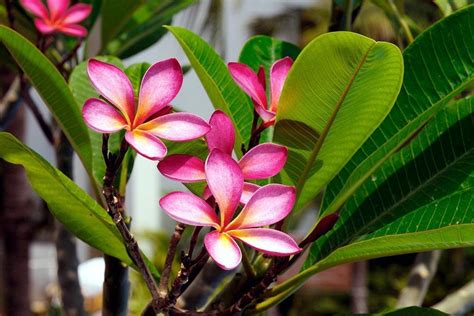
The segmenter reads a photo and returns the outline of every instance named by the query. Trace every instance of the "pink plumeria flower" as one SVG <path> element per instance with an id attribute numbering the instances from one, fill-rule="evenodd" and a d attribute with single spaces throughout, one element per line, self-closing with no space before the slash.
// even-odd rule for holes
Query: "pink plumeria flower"
<path id="1" fill-rule="evenodd" d="M 249 95 L 253 101 L 255 110 L 262 119 L 266 127 L 274 124 L 280 98 L 284 83 L 293 62 L 291 58 L 287 57 L 276 61 L 272 66 L 270 72 L 270 90 L 271 101 L 267 100 L 265 71 L 261 66 L 257 74 L 248 66 L 245 64 L 233 62 L 229 63 L 228 66 L 230 73 L 235 81 L 245 93 Z"/>
<path id="2" fill-rule="evenodd" d="M 69 7 L 69 0 L 47 0 L 47 7 L 43 4 L 41 0 L 20 0 L 22 6 L 36 17 L 34 21 L 36 27 L 42 34 L 50 34 L 59 32 L 74 37 L 84 37 L 88 34 L 86 28 L 78 24 L 88 17 L 92 10 L 92 6 L 88 4 L 79 3 Z"/>
<path id="3" fill-rule="evenodd" d="M 233 219 L 243 191 L 243 175 L 240 167 L 232 157 L 218 149 L 214 149 L 209 156 L 205 165 L 205 174 L 207 182 L 219 208 L 219 217 L 215 213 L 214 208 L 201 198 L 186 192 L 173 192 L 166 195 L 160 200 L 160 204 L 164 211 L 172 218 L 177 221 L 188 225 L 212 227 L 216 229 L 206 234 L 204 241 L 205 246 L 209 254 L 221 268 L 228 270 L 236 268 L 241 261 L 242 254 L 236 239 L 266 254 L 274 256 L 288 256 L 298 253 L 302 250 L 297 244 L 292 237 L 285 233 L 272 229 L 259 227 L 271 225 L 285 218 L 291 211 L 294 205 L 296 197 L 296 192 L 294 187 L 277 184 L 269 184 L 258 189 L 251 197 L 240 213 Z"/>
<path id="4" fill-rule="evenodd" d="M 287 155 L 287 147 L 271 143 L 264 143 L 256 146 L 247 152 L 238 162 L 238 164 L 245 180 L 255 180 L 266 179 L 274 176 L 279 173 L 286 163 Z M 158 168 L 161 173 L 168 178 L 185 183 L 202 182 L 206 180 L 205 173 L 205 165 L 203 161 L 197 157 L 181 154 L 177 154 L 168 156 L 158 164 Z M 206 135 L 206 139 L 209 150 L 218 149 L 231 156 L 235 142 L 235 131 L 231 119 L 223 112 L 219 110 L 214 112 L 209 121 L 211 129 Z M 244 189 L 241 199 L 241 203 L 245 204 L 253 193 L 260 187 L 250 182 L 244 182 Z M 209 198 L 211 194 L 207 187 L 204 193 L 204 198 Z"/>
<path id="5" fill-rule="evenodd" d="M 203 136 L 210 130 L 210 126 L 202 119 L 195 115 L 187 113 L 170 113 L 171 109 L 168 105 L 178 93 L 182 85 L 183 77 L 181 66 L 175 58 L 161 61 L 154 64 L 147 70 L 142 80 L 138 98 L 138 105 L 135 106 L 134 92 L 130 81 L 123 71 L 113 65 L 93 59 L 89 60 L 87 68 L 89 78 L 96 89 L 110 104 L 96 98 L 91 98 L 86 101 L 82 110 L 83 117 L 87 125 L 94 130 L 101 133 L 112 133 L 125 129 L 125 139 L 139 154 L 153 160 L 163 159 L 167 152 L 167 148 L 160 138 L 173 141 L 189 141 Z"/>

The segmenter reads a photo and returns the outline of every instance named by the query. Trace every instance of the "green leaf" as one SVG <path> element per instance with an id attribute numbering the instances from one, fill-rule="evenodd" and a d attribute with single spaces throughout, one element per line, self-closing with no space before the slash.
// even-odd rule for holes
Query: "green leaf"
<path id="1" fill-rule="evenodd" d="M 239 58 L 239 62 L 246 64 L 256 72 L 262 64 L 268 76 L 271 67 L 274 62 L 285 57 L 291 57 L 294 61 L 302 50 L 300 48 L 291 43 L 267 36 L 262 35 L 258 35 L 249 39 L 242 48 Z"/>
<path id="2" fill-rule="evenodd" d="M 126 68 L 125 72 L 127 76 L 130 80 L 132 84 L 134 91 L 135 98 L 138 100 L 139 91 L 142 79 L 143 79 L 144 75 L 150 66 L 150 64 L 148 63 L 139 63 L 131 65 L 130 66 Z"/>
<path id="3" fill-rule="evenodd" d="M 83 120 L 79 109 L 76 105 L 74 98 L 66 82 L 53 64 L 30 42 L 22 36 L 9 28 L 4 26 L 0 26 L 0 39 L 26 75 L 41 97 L 49 109 L 63 131 L 84 165 L 87 171 L 91 173 L 92 169 L 91 143 L 89 137 L 88 130 Z"/>
<path id="4" fill-rule="evenodd" d="M 102 4 L 101 19 L 101 44 L 103 48 L 120 32 L 132 16 L 137 9 L 146 1 L 144 0 L 103 0 Z"/>
<path id="5" fill-rule="evenodd" d="M 394 153 L 406 144 L 426 123 L 437 112 L 451 99 L 473 83 L 474 77 L 474 42 L 471 36 L 474 32 L 474 5 L 453 14 L 442 20 L 420 35 L 404 52 L 405 74 L 403 86 L 396 102 L 391 112 L 380 126 L 370 137 L 328 186 L 325 193 L 322 210 L 326 214 L 339 210 L 360 185 L 366 181 L 376 169 Z"/>
<path id="6" fill-rule="evenodd" d="M 250 100 L 233 81 L 227 68 L 220 56 L 216 53 L 212 47 L 197 35 L 192 32 L 181 27 L 171 26 L 166 27 L 176 38 L 184 51 L 202 83 L 212 103 L 216 109 L 220 109 L 230 116 L 236 129 L 236 141 L 234 149 L 238 157 L 242 156 L 241 144 L 245 144 L 249 141 L 253 114 L 253 106 Z"/>
<path id="7" fill-rule="evenodd" d="M 407 307 L 394 310 L 378 314 L 376 315 L 387 316 L 440 316 L 449 315 L 438 310 L 430 308 L 414 306 L 410 306 L 412 307 Z"/>
<path id="8" fill-rule="evenodd" d="M 370 184 L 363 185 L 371 194 L 353 210 L 344 210 L 334 229 L 314 243 L 302 271 L 272 290 L 269 296 L 274 297 L 273 301 L 282 299 L 293 292 L 314 274 L 341 264 L 375 258 L 440 249 L 447 249 L 474 246 L 474 210 L 472 206 L 474 202 L 474 136 L 472 132 L 474 121 L 474 97 L 457 102 L 441 112 L 412 143 L 390 159 L 374 176 L 374 180 L 384 183 L 371 193 Z"/>
<path id="9" fill-rule="evenodd" d="M 196 2 L 196 0 L 157 0 L 149 1 L 137 9 L 126 25 L 122 29 L 123 31 L 108 44 L 105 53 L 116 55 L 122 58 L 127 58 L 149 47 L 158 41 L 162 36 L 166 34 L 166 30 L 162 25 L 170 24 L 174 15 L 190 5 Z"/>
<path id="10" fill-rule="evenodd" d="M 283 181 L 288 184 L 296 185 L 299 197 L 297 209 L 305 205 L 313 199 L 340 170 L 384 119 L 389 112 L 401 87 L 403 71 L 402 57 L 398 48 L 391 43 L 377 42 L 358 34 L 347 32 L 335 32 L 320 36 L 304 48 L 291 69 L 284 86 L 278 110 L 274 136 L 275 141 L 287 146 L 289 150 L 288 160 L 284 169 Z"/>
<path id="11" fill-rule="evenodd" d="M 2 132 L 0 136 L 0 157 L 10 163 L 22 165 L 25 169 L 28 179 L 36 193 L 48 204 L 48 208 L 61 223 L 76 236 L 88 244 L 109 255 L 116 257 L 128 265 L 132 265 L 132 261 L 128 255 L 119 232 L 105 210 L 85 192 L 57 169 L 52 166 L 38 154 L 23 144 L 11 134 Z M 149 263 L 149 267 L 155 276 L 160 276 L 155 268 Z"/>
<path id="12" fill-rule="evenodd" d="M 354 241 L 345 247 L 338 249 L 325 259 L 316 264 L 318 266 L 385 256 L 402 253 L 417 252 L 425 250 L 440 249 L 470 246 L 474 245 L 474 211 L 472 204 L 474 197 L 474 135 L 471 130 L 474 125 L 474 97 L 456 102 L 438 114 L 411 144 L 395 155 L 376 172 L 371 180 L 366 182 L 345 207 L 334 229 L 328 234 L 313 244 L 305 268 L 323 258 L 338 247 Z"/>
<path id="13" fill-rule="evenodd" d="M 84 61 L 75 67 L 69 78 L 69 85 L 76 102 L 76 108 L 81 110 L 86 100 L 90 98 L 98 98 L 100 94 L 95 89 L 89 79 L 87 72 L 87 61 Z M 105 174 L 105 168 L 106 168 L 102 153 L 102 134 L 96 132 L 89 128 L 88 131 L 92 146 L 92 171 L 97 183 L 100 185 Z M 123 137 L 123 133 L 115 133 L 110 135 L 109 140 L 109 150 L 112 152 L 118 152 L 120 146 L 120 142 Z M 123 65 L 121 60 L 112 56 L 97 56 L 95 58 L 101 61 L 113 64 L 123 69 Z"/>

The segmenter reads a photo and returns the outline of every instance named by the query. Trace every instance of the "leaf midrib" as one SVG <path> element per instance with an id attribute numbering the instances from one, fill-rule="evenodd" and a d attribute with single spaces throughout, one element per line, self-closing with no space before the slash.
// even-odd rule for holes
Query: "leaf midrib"
<path id="1" fill-rule="evenodd" d="M 325 139 L 329 133 L 330 128 L 334 122 L 339 111 L 341 109 L 346 97 L 348 94 L 355 80 L 366 60 L 371 50 L 376 46 L 377 42 L 374 42 L 368 49 L 355 69 L 355 70 L 344 90 L 342 94 L 339 98 L 337 102 L 334 110 L 329 118 L 316 143 L 301 175 L 296 186 L 297 188 L 297 196 L 296 200 L 298 201 L 302 191 L 301 188 L 307 180 L 307 176 L 321 149 Z"/>
<path id="2" fill-rule="evenodd" d="M 432 180 L 438 177 L 443 174 L 446 170 L 450 169 L 452 166 L 456 164 L 466 156 L 471 154 L 474 148 L 470 148 L 472 149 L 468 150 L 460 156 L 459 156 L 432 176 L 427 179 L 420 185 L 410 192 L 405 196 L 397 201 L 396 203 L 391 206 L 384 212 L 374 218 L 366 224 L 364 224 L 364 228 L 370 228 L 371 225 L 383 218 L 390 213 L 401 204 L 402 204 L 411 198 L 413 195 L 417 193 L 422 189 L 431 184 Z M 356 237 L 360 236 L 366 233 L 362 230 L 360 232 L 363 232 L 355 236 Z M 462 189 L 461 191 L 471 188 L 470 187 Z M 456 191 L 452 193 L 459 192 L 460 191 Z M 351 237 L 354 238 L 354 236 Z M 371 232 L 366 232 L 369 233 Z"/>
<path id="3" fill-rule="evenodd" d="M 338 210 L 367 179 L 374 172 L 397 151 L 404 147 L 404 141 L 414 135 L 420 128 L 415 128 L 413 132 L 408 135 L 403 141 L 396 146 L 380 159 L 381 160 L 359 178 L 359 180 L 355 181 L 353 185 L 346 189 L 342 188 L 338 194 L 327 208 L 322 212 L 326 215 Z M 407 127 L 413 123 L 416 123 L 416 120 L 430 112 L 434 112 L 429 117 L 419 123 L 419 127 L 428 121 L 445 105 L 454 97 L 466 89 L 474 80 L 474 76 L 471 76 L 457 88 L 438 101 L 405 125 Z M 351 174 L 347 179 L 347 183 L 348 183 L 352 175 L 356 173 L 358 169 L 362 166 L 379 152 L 384 149 L 384 146 L 403 132 L 406 128 L 403 128 L 387 140 L 383 145 L 378 147 L 378 149 L 364 159 Z"/>

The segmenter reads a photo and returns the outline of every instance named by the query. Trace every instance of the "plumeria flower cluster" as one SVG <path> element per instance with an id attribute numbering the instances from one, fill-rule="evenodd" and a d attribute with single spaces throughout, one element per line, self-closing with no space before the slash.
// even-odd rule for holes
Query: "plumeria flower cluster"
<path id="1" fill-rule="evenodd" d="M 209 254 L 220 267 L 226 270 L 234 269 L 240 264 L 242 257 L 241 249 L 236 241 L 240 241 L 266 254 L 274 256 L 288 256 L 298 253 L 302 250 L 297 244 L 292 237 L 278 230 L 260 227 L 271 225 L 285 218 L 291 211 L 295 202 L 295 187 L 278 184 L 270 184 L 260 188 L 252 194 L 240 213 L 234 219 L 234 214 L 239 206 L 244 186 L 244 177 L 240 166 L 231 156 L 216 148 L 211 151 L 205 163 L 205 175 L 207 183 L 218 207 L 219 217 L 213 207 L 201 198 L 187 192 L 173 192 L 166 195 L 160 200 L 160 205 L 169 216 L 179 222 L 190 225 L 211 227 L 215 229 L 205 235 L 204 244 Z"/>
<path id="2" fill-rule="evenodd" d="M 288 256 L 298 253 L 302 250 L 292 237 L 281 231 L 263 227 L 277 223 L 283 219 L 291 212 L 296 199 L 295 188 L 279 184 L 269 184 L 261 187 L 255 184 L 245 181 L 270 178 L 280 172 L 287 160 L 287 147 L 270 143 L 260 144 L 251 149 L 237 162 L 232 156 L 235 143 L 235 130 L 231 120 L 226 114 L 218 110 L 211 116 L 209 124 L 197 116 L 187 113 L 172 113 L 169 104 L 179 92 L 183 79 L 181 67 L 176 59 L 170 59 L 154 63 L 146 72 L 141 83 L 136 103 L 132 85 L 125 73 L 115 66 L 92 58 L 88 63 L 87 70 L 89 78 L 103 99 L 95 98 L 88 99 L 84 104 L 82 112 L 85 121 L 90 128 L 100 133 L 113 133 L 125 129 L 125 140 L 139 153 L 148 158 L 161 161 L 157 167 L 166 177 L 186 183 L 205 181 L 207 185 L 203 198 L 184 192 L 172 192 L 161 198 L 160 204 L 164 211 L 172 218 L 182 223 L 197 226 L 206 226 L 214 229 L 205 235 L 204 244 L 209 254 L 219 266 L 225 269 L 234 269 L 241 263 L 242 253 L 237 241 L 242 242 L 266 254 L 274 256 Z M 160 138 L 175 141 L 186 141 L 195 139 L 205 136 L 210 153 L 205 162 L 196 157 L 188 155 L 172 155 L 163 159 L 168 151 Z M 244 205 L 238 215 L 234 216 L 240 205 Z"/>
<path id="3" fill-rule="evenodd" d="M 287 147 L 271 143 L 264 143 L 256 146 L 248 151 L 238 162 L 239 167 L 245 180 L 241 197 L 241 203 L 246 204 L 250 197 L 260 186 L 247 181 L 266 179 L 274 176 L 279 173 L 286 163 L 287 155 Z M 168 157 L 158 163 L 158 168 L 161 173 L 168 178 L 185 183 L 189 183 L 202 182 L 206 181 L 205 168 L 205 163 L 197 157 L 183 154 L 169 155 Z M 235 130 L 231 120 L 226 114 L 219 110 L 214 112 L 209 121 L 211 129 L 205 136 L 209 150 L 218 149 L 231 157 L 235 142 Z M 207 186 L 203 194 L 205 199 L 209 198 L 211 194 Z"/>
<path id="4" fill-rule="evenodd" d="M 265 70 L 261 65 L 257 74 L 250 67 L 245 64 L 233 62 L 228 64 L 228 68 L 234 80 L 246 94 L 250 96 L 254 104 L 255 110 L 262 120 L 265 128 L 274 124 L 280 98 L 284 83 L 293 62 L 291 58 L 286 57 L 274 62 L 270 70 L 270 100 L 268 100 L 266 92 L 267 88 Z"/>
<path id="5" fill-rule="evenodd" d="M 36 17 L 34 21 L 36 28 L 43 34 L 63 33 L 70 36 L 77 37 L 84 37 L 88 34 L 86 28 L 78 24 L 88 17 L 92 10 L 92 6 L 88 4 L 80 3 L 70 6 L 69 0 L 47 0 L 47 6 L 45 6 L 41 0 L 20 0 L 22 6 Z"/>
<path id="6" fill-rule="evenodd" d="M 194 114 L 186 113 L 171 113 L 172 108 L 168 105 L 178 93 L 182 85 L 183 77 L 181 66 L 176 59 L 168 59 L 153 64 L 146 72 L 140 86 L 137 105 L 136 105 L 133 87 L 125 73 L 116 66 L 98 60 L 92 59 L 88 63 L 87 70 L 89 78 L 96 89 L 105 100 L 94 98 L 88 99 L 83 107 L 82 114 L 87 125 L 94 130 L 101 133 L 112 133 L 125 129 L 125 139 L 139 154 L 153 160 L 163 159 L 167 153 L 167 148 L 160 138 L 172 141 L 188 141 L 202 137 L 210 130 L 210 126 L 202 119 Z"/>

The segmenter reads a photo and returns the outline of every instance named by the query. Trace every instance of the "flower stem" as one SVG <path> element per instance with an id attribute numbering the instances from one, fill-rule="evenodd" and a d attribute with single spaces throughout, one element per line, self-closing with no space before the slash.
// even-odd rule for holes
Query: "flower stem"
<path id="1" fill-rule="evenodd" d="M 255 279 L 257 275 L 257 274 L 253 266 L 249 257 L 249 255 L 245 247 L 241 245 L 242 255 L 242 262 L 244 269 L 246 272 L 249 279 Z"/>
<path id="2" fill-rule="evenodd" d="M 128 226 L 123 217 L 123 207 L 122 202 L 114 187 L 114 182 L 117 172 L 121 165 L 128 148 L 128 144 L 123 140 L 118 156 L 111 155 L 108 151 L 108 135 L 104 134 L 102 150 L 106 164 L 106 172 L 103 181 L 103 192 L 107 206 L 107 210 L 109 215 L 115 224 L 123 239 L 128 253 L 140 272 L 151 294 L 153 299 L 152 303 L 154 311 L 157 313 L 159 312 L 159 300 L 158 287 L 148 267 L 145 262 L 138 244 L 134 237 L 131 233 Z"/>
<path id="3" fill-rule="evenodd" d="M 165 303 L 168 293 L 169 279 L 176 251 L 177 246 L 182 237 L 182 235 L 185 229 L 185 225 L 180 223 L 176 225 L 175 230 L 173 234 L 169 243 L 168 253 L 166 257 L 164 267 L 161 276 L 158 292 L 160 300 L 160 309 L 166 308 Z"/>

